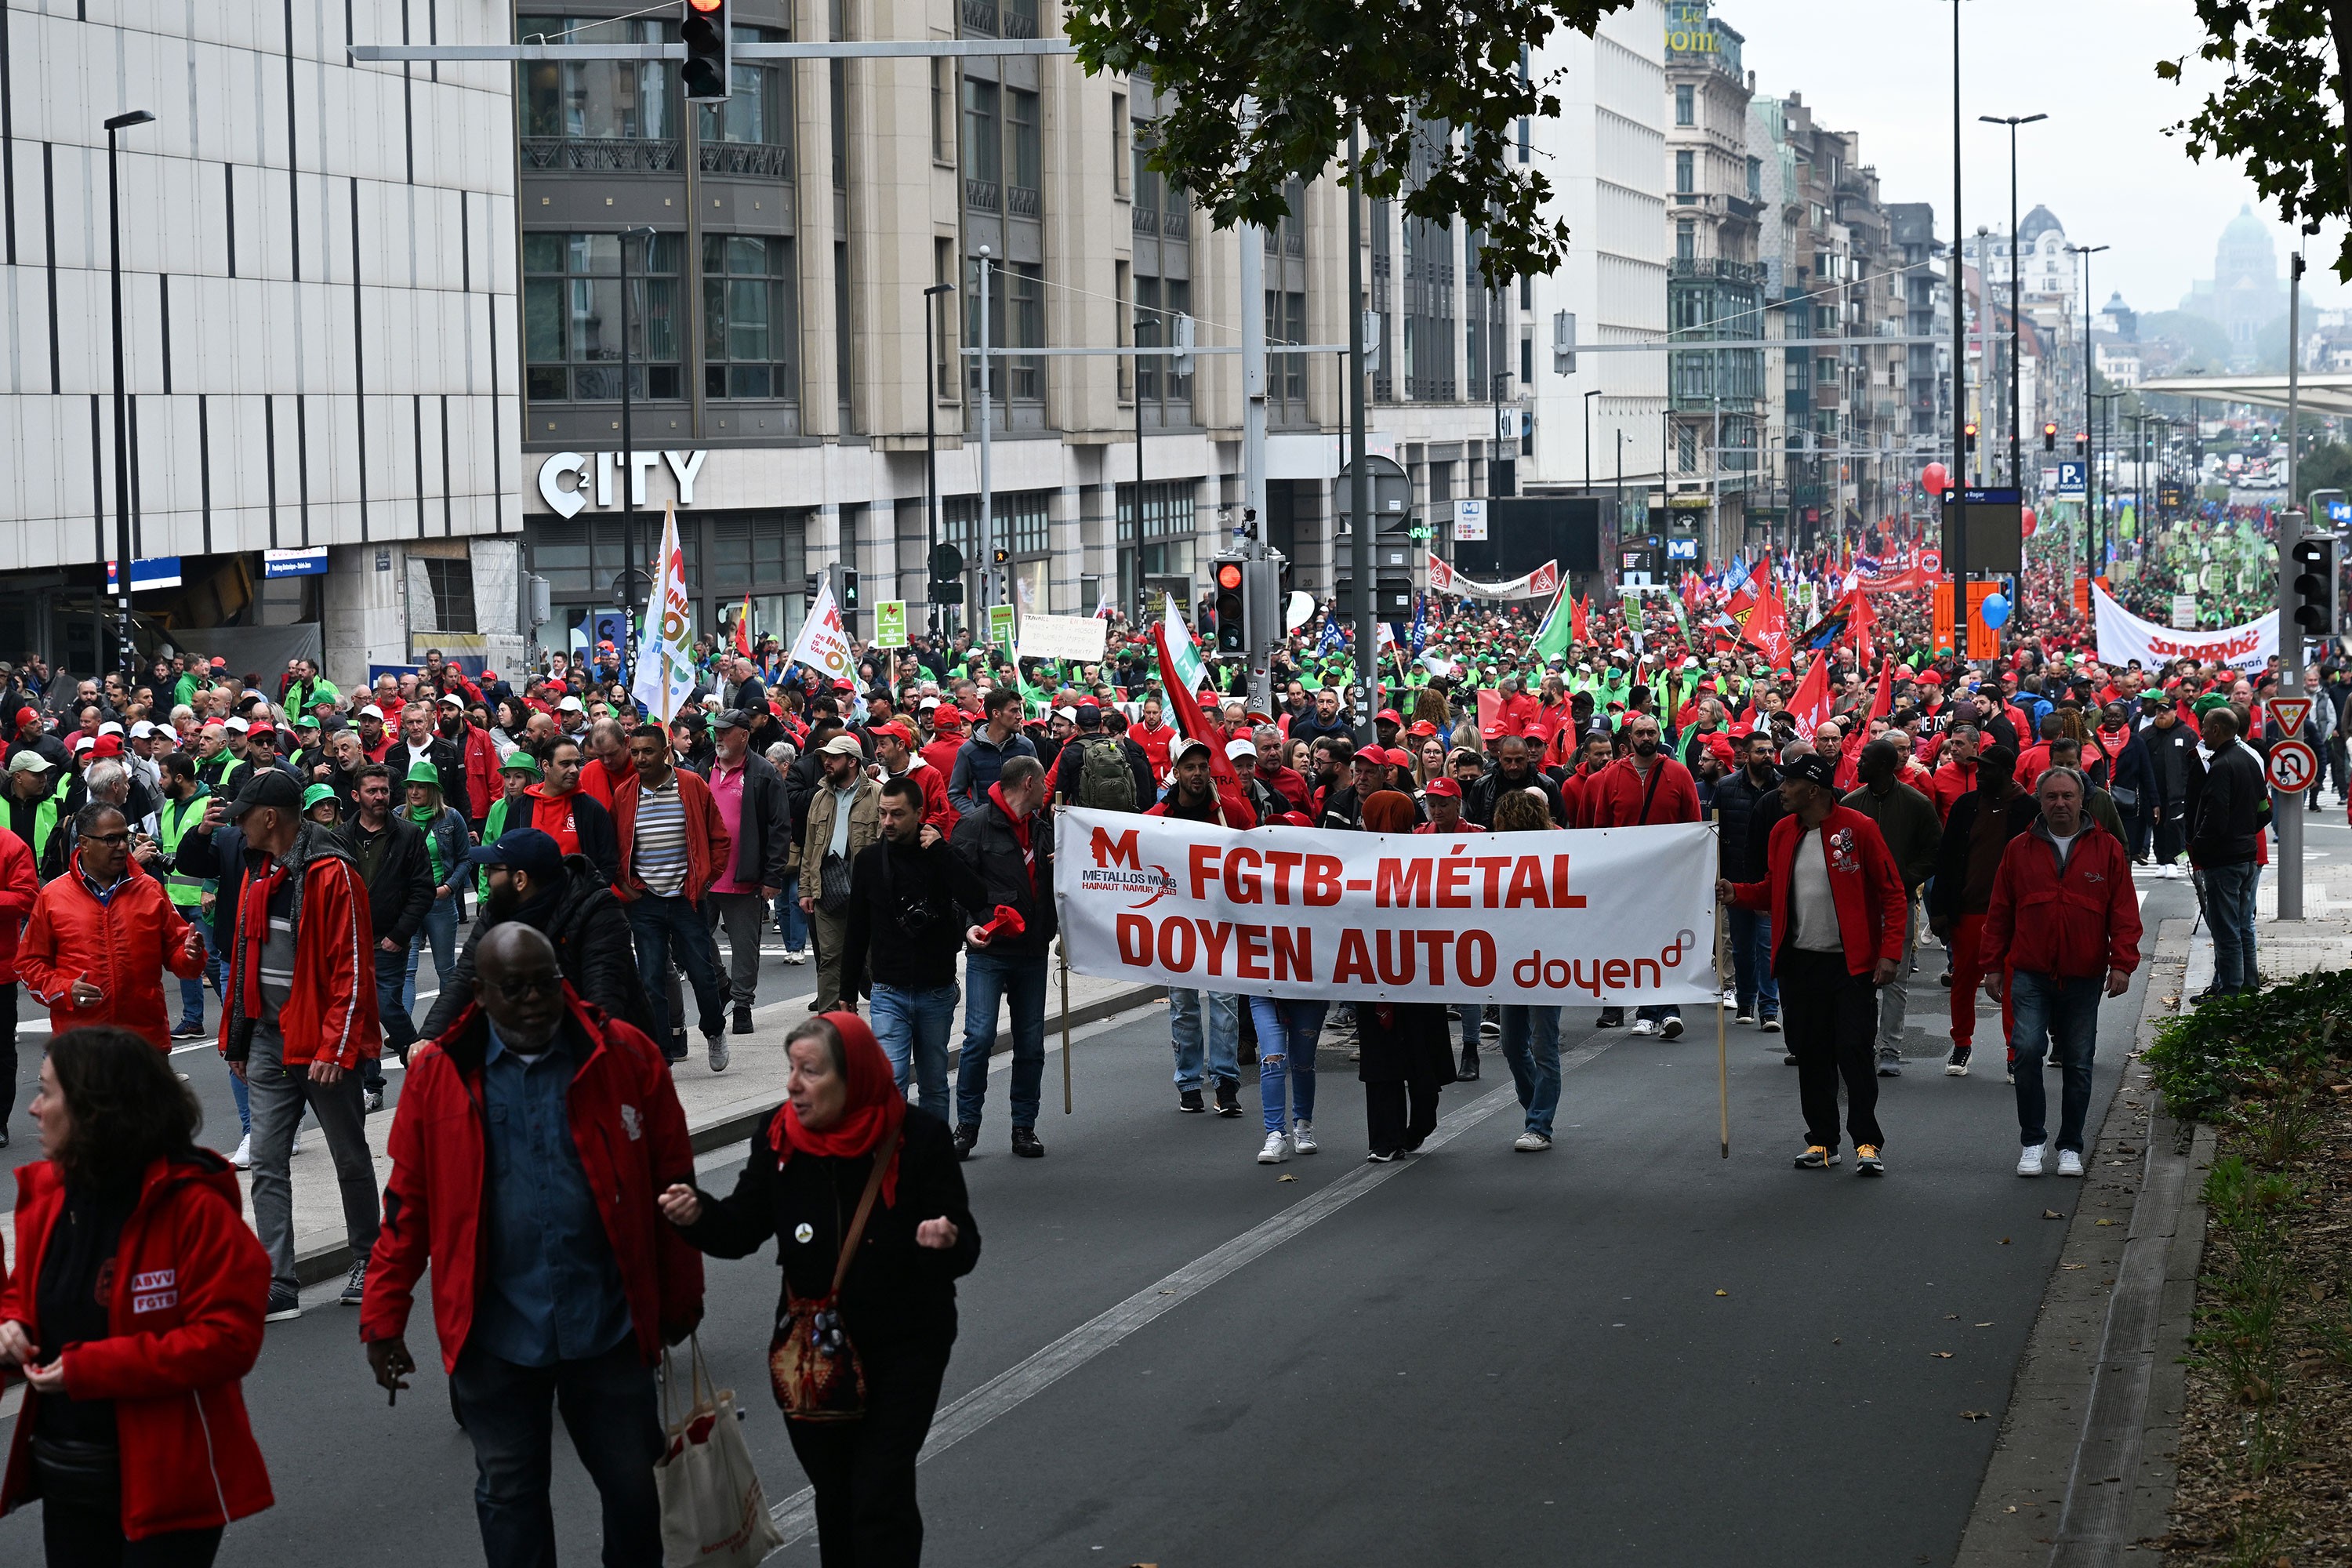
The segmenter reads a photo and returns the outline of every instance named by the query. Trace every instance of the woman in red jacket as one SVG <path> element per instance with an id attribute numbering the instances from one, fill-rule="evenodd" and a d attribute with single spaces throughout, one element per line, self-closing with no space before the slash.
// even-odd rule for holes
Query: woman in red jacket
<path id="1" fill-rule="evenodd" d="M 1717 882 L 1718 900 L 1748 910 L 1769 909 L 1777 944 L 1770 963 L 1781 994 L 1788 1048 L 1796 1057 L 1809 1145 L 1794 1163 L 1801 1169 L 1824 1169 L 1839 1163 L 1838 1087 L 1843 1077 L 1859 1175 L 1883 1175 L 1875 1071 L 1876 987 L 1892 980 L 1904 952 L 1907 903 L 1901 880 L 1875 822 L 1842 804 L 1833 787 L 1835 763 L 1817 752 L 1786 760 L 1780 788 L 1786 815 L 1774 824 L 1769 840 L 1767 878 L 1757 883 Z"/>
<path id="2" fill-rule="evenodd" d="M 37 1497 L 50 1568 L 100 1563 L 201 1568 L 214 1562 L 226 1524 L 272 1506 L 268 1479 L 247 1419 L 238 1383 L 257 1358 L 269 1286 L 269 1262 L 243 1217 L 236 1173 L 218 1155 L 194 1146 L 198 1106 L 161 1054 L 138 1035 L 114 1027 L 68 1031 L 51 1042 L 32 1106 L 47 1159 L 17 1169 L 16 1265 L 0 1290 L 0 1366 L 19 1369 L 31 1392 L 16 1427 L 0 1490 L 0 1513 Z"/>

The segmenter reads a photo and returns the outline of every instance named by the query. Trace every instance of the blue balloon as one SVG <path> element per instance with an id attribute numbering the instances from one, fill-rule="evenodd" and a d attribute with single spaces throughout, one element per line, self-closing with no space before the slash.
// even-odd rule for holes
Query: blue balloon
<path id="1" fill-rule="evenodd" d="M 1997 629 L 2003 626 L 2010 616 L 2011 606 L 2007 599 L 1999 593 L 1987 596 L 1980 604 L 1980 616 L 1983 622 L 1989 628 Z"/>

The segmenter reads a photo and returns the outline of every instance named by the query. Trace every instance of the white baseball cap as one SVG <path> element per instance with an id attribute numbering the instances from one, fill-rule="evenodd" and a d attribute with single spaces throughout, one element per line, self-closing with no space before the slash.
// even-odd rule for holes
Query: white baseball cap
<path id="1" fill-rule="evenodd" d="M 559 710 L 578 711 L 584 711 L 583 703 L 575 696 L 567 695 L 558 702 Z"/>
<path id="2" fill-rule="evenodd" d="M 142 720 L 131 725 L 129 731 L 132 739 L 147 739 L 155 732 L 155 726 L 147 721 Z M 101 733 L 107 732 L 107 727 L 102 725 L 100 729 Z"/>
<path id="3" fill-rule="evenodd" d="M 385 716 L 381 708 L 373 704 L 368 704 L 360 709 L 358 717 L 373 717 L 381 721 L 384 720 Z"/>
<path id="4" fill-rule="evenodd" d="M 234 732 L 245 734 L 251 727 L 243 717 L 233 715 L 222 721 L 226 728 Z"/>
<path id="5" fill-rule="evenodd" d="M 125 733 L 124 728 L 119 721 L 108 721 L 100 725 L 97 732 L 101 735 L 110 734 L 121 735 Z"/>
<path id="6" fill-rule="evenodd" d="M 1244 738 L 1235 737 L 1227 743 L 1226 753 L 1230 759 L 1246 755 L 1255 758 L 1255 747 L 1253 742 Z"/>

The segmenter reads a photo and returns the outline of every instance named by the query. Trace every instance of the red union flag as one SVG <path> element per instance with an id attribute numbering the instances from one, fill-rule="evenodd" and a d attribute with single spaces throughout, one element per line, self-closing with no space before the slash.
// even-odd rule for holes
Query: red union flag
<path id="1" fill-rule="evenodd" d="M 1333 835 L 1293 826 L 1233 830 L 1213 824 L 1071 808 L 1056 814 L 1055 900 L 1071 966 L 1083 973 L 1277 997 L 1490 1002 L 1622 1005 L 1706 1003 L 1720 990 L 1709 942 L 1716 858 L 1714 827 L 1696 823 L 1526 836 Z"/>

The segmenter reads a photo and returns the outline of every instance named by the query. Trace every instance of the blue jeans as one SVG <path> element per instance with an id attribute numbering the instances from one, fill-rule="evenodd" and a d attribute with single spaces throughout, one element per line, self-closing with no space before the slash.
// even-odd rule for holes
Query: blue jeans
<path id="1" fill-rule="evenodd" d="M 501 1568 L 556 1568 L 557 1559 L 551 1500 L 551 1402 L 562 1417 L 573 1448 L 601 1496 L 602 1561 L 610 1568 L 660 1563 L 663 1548 L 654 1466 L 664 1449 L 654 1376 L 640 1357 L 633 1335 L 602 1356 L 526 1368 L 470 1347 L 462 1353 L 451 1379 L 453 1400 L 477 1456 L 476 1507 L 487 1560 Z"/>
<path id="2" fill-rule="evenodd" d="M 1315 1059 L 1316 1045 L 1328 1009 L 1328 1002 L 1252 997 L 1248 1001 L 1257 1035 L 1262 1108 L 1265 1131 L 1285 1133 L 1290 1126 L 1286 1112 L 1286 1090 L 1297 1122 L 1312 1121 L 1317 1080 Z"/>
<path id="3" fill-rule="evenodd" d="M 1466 1060 L 1475 1061 L 1481 1037 L 1485 1010 L 1483 1005 L 1465 1003 L 1458 1007 L 1462 1034 L 1461 1055 Z"/>
<path id="4" fill-rule="evenodd" d="M 1240 999 L 1237 995 L 1172 987 L 1168 993 L 1171 1037 L 1175 1058 L 1174 1083 L 1181 1092 L 1203 1089 L 1204 1055 L 1208 1075 L 1223 1084 L 1239 1084 Z M 1206 1032 L 1204 1050 L 1204 1000 Z"/>
<path id="5" fill-rule="evenodd" d="M 806 918 L 799 907 L 797 879 L 796 876 L 787 878 L 774 909 L 775 921 L 787 952 L 803 952 L 808 944 L 808 926 Z"/>
<path id="6" fill-rule="evenodd" d="M 2061 1150 L 2083 1151 L 2084 1126 L 2092 1091 L 2097 1010 L 2104 989 L 2104 976 L 2067 978 L 2021 972 L 2012 974 L 2014 1079 L 2022 1146 L 2047 1143 L 2045 1092 L 2042 1075 L 2046 1042 L 2054 1048 L 2062 1073 L 2061 1121 L 2055 1145 Z"/>
<path id="7" fill-rule="evenodd" d="M 181 1026 L 201 1026 L 204 1020 L 204 975 L 193 979 L 184 978 L 179 983 L 182 1004 Z M 208 973 L 212 965 L 210 934 L 201 918 L 189 920 L 190 926 L 204 942 L 206 950 L 205 969 Z M 183 917 L 202 912 L 192 906 L 180 906 Z"/>
<path id="8" fill-rule="evenodd" d="M 644 894 L 625 905 L 635 941 L 640 980 L 653 1017 L 655 1040 L 667 1055 L 673 1032 L 682 1021 L 672 1021 L 668 999 L 669 973 L 674 963 L 684 968 L 699 1006 L 701 1033 L 710 1037 L 724 1031 L 729 993 L 719 975 L 715 949 L 705 913 L 690 899 Z"/>
<path id="9" fill-rule="evenodd" d="M 404 1063 L 416 1037 L 414 1017 L 402 999 L 413 950 L 388 952 L 378 946 L 373 955 L 380 1019 L 385 1048 Z M 372 1092 L 384 1086 L 380 1057 L 362 1059 L 363 1086 Z"/>
<path id="10" fill-rule="evenodd" d="M 1506 1005 L 1500 1008 L 1500 1048 L 1511 1070 L 1517 1093 L 1525 1112 L 1525 1130 L 1550 1138 L 1561 1089 L 1559 1057 L 1559 1007 Z"/>
<path id="11" fill-rule="evenodd" d="M 1780 1010 L 1779 988 L 1770 965 L 1772 931 L 1770 912 L 1736 909 L 1727 911 L 1727 929 L 1735 972 L 1735 991 L 1739 1013 L 1745 1014 L 1760 1002 L 1762 1016 L 1777 1016 Z"/>
<path id="12" fill-rule="evenodd" d="M 2251 861 L 2244 864 L 2208 868 L 2203 870 L 2206 908 L 2216 950 L 2216 987 L 2225 994 L 2254 988 L 2256 973 L 2255 895 L 2259 867 Z"/>
<path id="13" fill-rule="evenodd" d="M 981 1124 L 986 1099 L 990 1058 L 995 1045 L 1000 1001 L 1009 1005 L 1013 1042 L 1010 1100 L 1013 1128 L 1034 1128 L 1040 1106 L 1044 1067 L 1045 1005 L 1048 984 L 1048 961 L 1044 954 L 1004 956 L 974 951 L 966 956 L 965 1030 L 957 1075 L 957 1122 L 975 1128 Z"/>
<path id="14" fill-rule="evenodd" d="M 435 900 L 427 910 L 415 935 L 412 938 L 406 957 L 401 998 L 404 1010 L 414 1016 L 416 998 L 416 976 L 421 954 L 429 942 L 436 966 L 436 984 L 446 984 L 455 968 L 457 903 L 454 894 Z"/>
<path id="15" fill-rule="evenodd" d="M 911 1080 L 919 1091 L 919 1107 L 945 1119 L 949 1113 L 947 1089 L 947 1052 L 949 1033 L 960 990 L 952 982 L 945 986 L 924 990 L 910 990 L 877 984 L 872 989 L 870 1014 L 875 1035 L 891 1063 L 897 1088 L 904 1097 Z"/>

